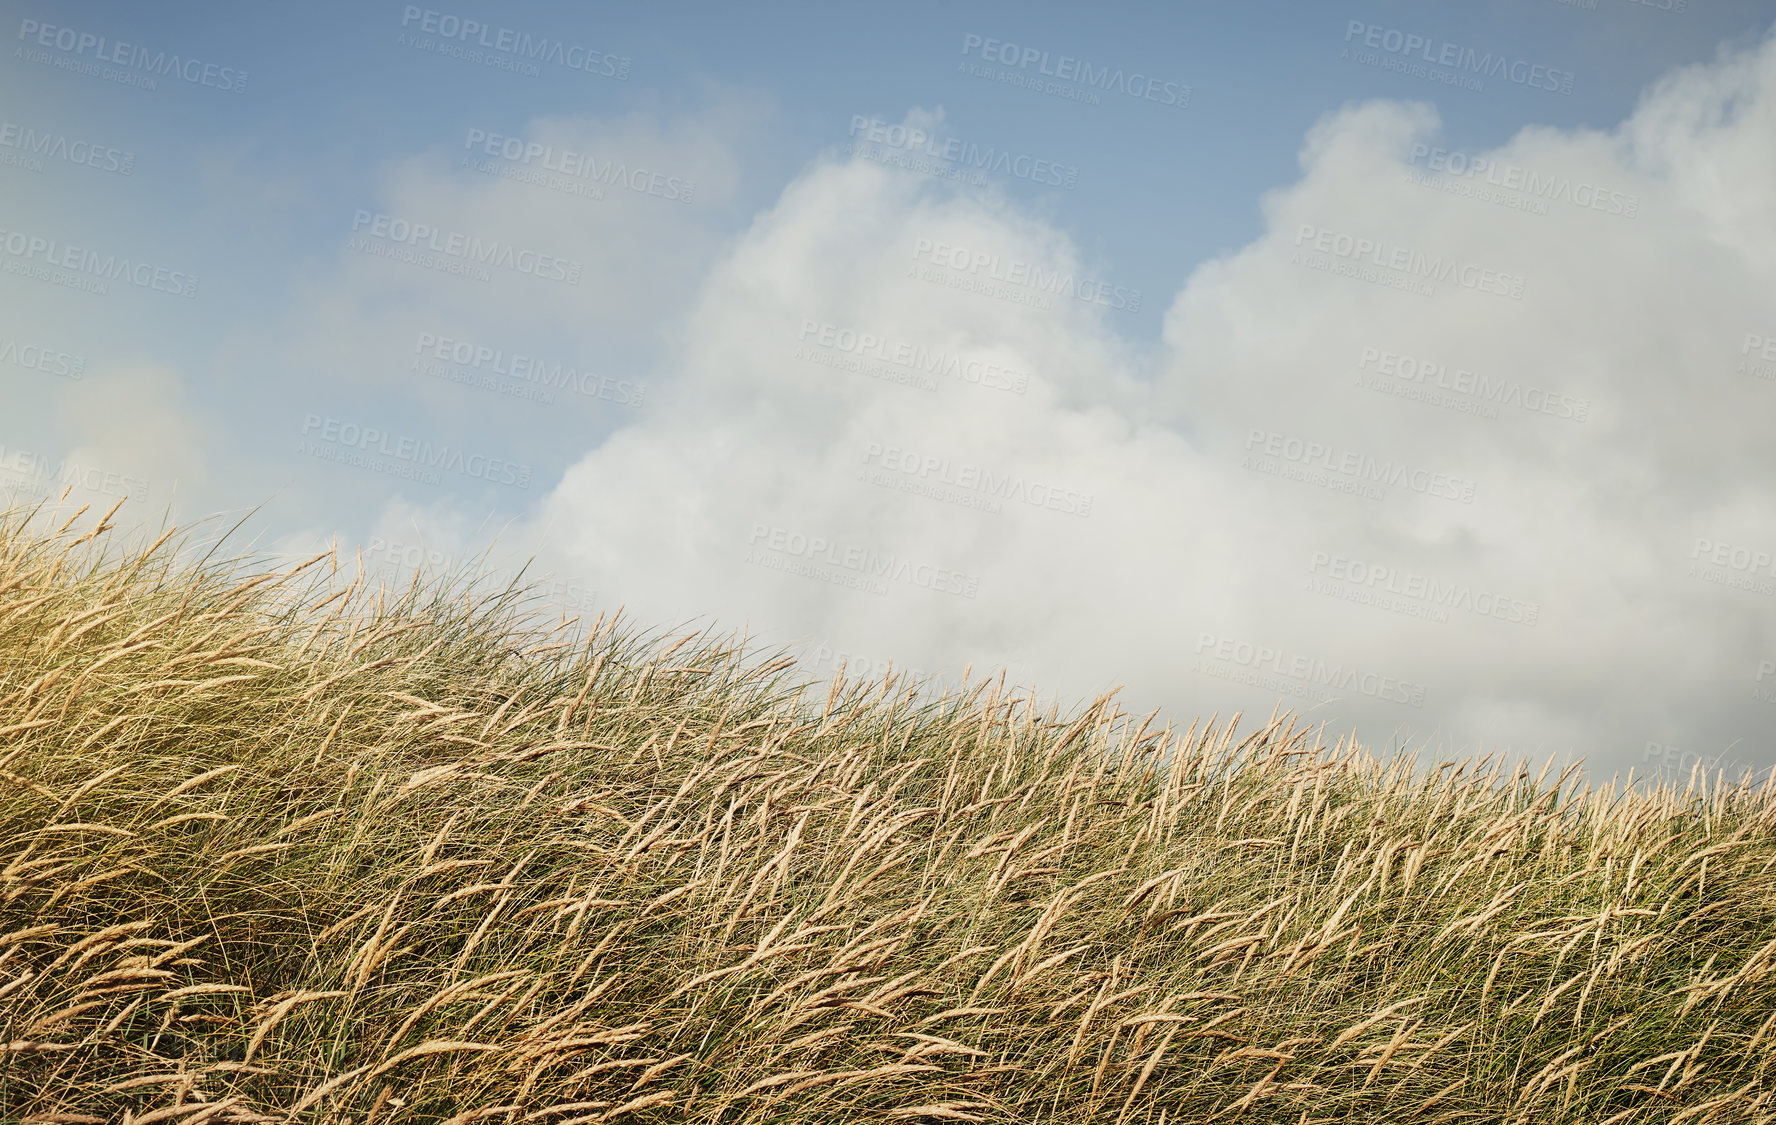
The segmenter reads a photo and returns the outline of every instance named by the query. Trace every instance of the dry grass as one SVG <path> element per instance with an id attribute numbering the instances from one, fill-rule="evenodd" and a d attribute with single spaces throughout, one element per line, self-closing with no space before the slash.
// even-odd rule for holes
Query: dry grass
<path id="1" fill-rule="evenodd" d="M 800 684 L 791 665 L 706 634 L 654 640 L 601 621 L 573 643 L 531 623 L 513 591 L 476 601 L 446 583 L 393 595 L 344 578 L 328 556 L 283 574 L 192 559 L 174 534 L 113 554 L 92 521 L 48 535 L 15 511 L 0 519 L 0 1120 L 50 1122 L 850 1122 L 854 1121 L 1740 1123 L 1776 1122 L 1776 799 L 1750 782 L 1591 790 L 1491 757 L 1422 771 L 1277 720 L 1243 737 L 1213 721 L 1182 734 L 1122 714 L 1107 698 L 1064 718 L 989 684 L 936 700 L 891 682 Z"/>

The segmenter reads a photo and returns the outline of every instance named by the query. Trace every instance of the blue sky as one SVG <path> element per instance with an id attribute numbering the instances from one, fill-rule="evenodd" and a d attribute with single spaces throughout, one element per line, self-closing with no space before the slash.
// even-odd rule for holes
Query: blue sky
<path id="1" fill-rule="evenodd" d="M 137 520 L 265 506 L 256 542 L 273 551 L 369 547 L 393 568 L 471 553 L 498 534 L 511 559 L 542 554 L 578 609 L 627 605 L 650 624 L 708 620 L 797 647 L 824 674 L 838 654 L 940 674 L 974 660 L 1080 699 L 1112 683 L 1180 715 L 1286 701 L 1385 741 L 1401 728 L 1429 744 L 1582 753 L 1612 770 L 1772 764 L 1776 630 L 1758 558 L 1776 545 L 1761 340 L 1776 336 L 1769 221 L 1771 8 L 1742 0 L 1069 6 L 946 2 L 886 6 L 642 4 L 1 5 L 0 231 L 198 278 L 190 299 L 117 281 L 102 295 L 49 279 L 37 250 L 8 251 L 0 285 L 0 352 L 79 356 L 81 379 L 0 359 L 0 469 L 41 489 L 42 466 L 98 466 L 97 495 L 130 493 Z M 1065 189 L 1002 172 L 965 185 L 850 152 L 857 117 L 1065 170 Z M 573 266 L 571 282 L 506 270 L 483 281 L 397 260 L 375 217 L 501 242 Z M 929 392 L 854 369 L 845 331 L 1029 377 L 1015 396 L 954 383 Z M 1138 311 L 1067 299 L 1051 316 L 979 292 L 986 262 L 1046 263 L 1140 300 Z M 608 75 L 542 62 L 533 76 L 438 53 L 441 32 L 469 20 L 607 60 Z M 980 596 L 857 584 L 843 554 L 789 551 L 798 534 L 979 580 Z M 567 151 L 696 186 L 689 203 L 638 190 L 525 182 Z M 1157 84 L 1147 98 L 1099 89 L 1099 104 L 1019 87 L 1065 57 Z M 146 89 L 80 71 L 105 41 L 177 55 L 195 69 Z M 1507 301 L 1463 283 L 1414 295 L 1389 249 L 1520 281 Z M 1341 488 L 1339 457 L 1404 465 L 1470 499 L 1402 486 L 1372 497 Z M 554 403 L 524 398 L 509 358 L 525 353 L 596 379 Z M 1299 670 L 1330 666 L 1417 685 L 1424 701 L 1402 707 L 1360 687 L 1334 699 Z M 481 470 L 417 479 L 387 453 L 404 439 L 461 448 Z M 1509 64 L 1466 87 L 1391 69 L 1440 53 Z M 1428 156 L 1434 149 L 1580 194 L 1547 202 Z M 1473 369 L 1564 410 L 1477 405 Z M 392 433 L 379 465 L 342 463 L 339 434 Z M 475 146 L 498 134 L 551 155 L 514 163 Z M 445 371 L 451 341 L 501 357 Z M 1694 651 L 1688 673 L 1667 674 L 1659 653 Z M 938 259 L 956 246 L 981 256 L 960 271 Z M 521 466 L 521 488 L 485 465 Z"/>
<path id="2" fill-rule="evenodd" d="M 18 115 L 48 114 L 71 130 L 120 133 L 149 154 L 132 183 L 132 208 L 103 207 L 117 223 L 147 219 L 206 258 L 244 244 L 290 262 L 329 243 L 339 208 L 356 208 L 390 155 L 458 143 L 464 129 L 549 115 L 685 111 L 733 97 L 761 98 L 771 115 L 733 204 L 735 226 L 769 202 L 811 155 L 843 138 L 855 112 L 897 119 L 910 107 L 944 108 L 958 134 L 1077 165 L 1080 186 L 1066 194 L 1013 182 L 1006 187 L 1109 260 L 1119 277 L 1151 293 L 1173 290 L 1198 262 L 1246 242 L 1258 232 L 1257 197 L 1294 177 L 1301 135 L 1331 107 L 1373 97 L 1434 100 L 1451 148 L 1497 145 L 1527 124 L 1607 130 L 1627 116 L 1644 86 L 1672 67 L 1711 59 L 1722 42 L 1754 42 L 1770 29 L 1770 9 L 1754 1 L 1691 3 L 1681 13 L 1623 0 L 1598 0 L 1594 11 L 1549 0 L 1438 5 L 1395 3 L 1070 6 L 953 2 L 884 6 L 663 4 L 410 6 L 607 51 L 633 60 L 626 82 L 551 67 L 538 78 L 488 72 L 394 46 L 408 4 L 320 3 L 293 7 L 187 4 L 160 11 L 124 4 L 6 5 L 14 48 L 22 19 L 82 29 L 245 69 L 250 93 L 234 98 L 174 83 L 150 96 L 12 61 L 0 74 L 0 92 Z M 1476 94 L 1341 60 L 1351 21 L 1416 32 L 1574 72 L 1570 96 L 1501 83 Z M 1181 111 L 1120 96 L 1093 107 L 958 74 L 970 33 L 1189 85 L 1190 107 Z M 226 183 L 193 183 L 193 165 L 229 153 L 243 174 L 300 188 L 285 210 L 271 211 Z M 286 271 L 269 269 L 241 277 L 261 310 Z M 1152 305 L 1129 329 L 1155 336 L 1162 306 Z M 96 198 L 65 201 L 94 218 Z"/>

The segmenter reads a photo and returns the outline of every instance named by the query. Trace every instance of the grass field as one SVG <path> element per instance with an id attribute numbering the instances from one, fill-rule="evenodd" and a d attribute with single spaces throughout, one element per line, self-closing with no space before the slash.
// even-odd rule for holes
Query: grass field
<path id="1" fill-rule="evenodd" d="M 17 509 L 0 518 L 0 1120 L 50 1122 L 762 1122 L 1743 1123 L 1776 1121 L 1776 795 L 1747 776 L 1594 788 L 1500 755 L 1419 768 L 1277 718 L 1249 732 L 1213 719 L 1180 729 L 1100 701 L 1061 715 L 988 679 L 939 699 L 887 680 L 806 685 L 791 661 L 712 634 L 653 636 L 604 619 L 572 638 L 527 614 L 517 590 L 479 598 L 446 581 L 383 592 L 332 555 L 280 573 L 192 549 L 187 531 L 120 536 L 84 509 L 58 531 Z"/>

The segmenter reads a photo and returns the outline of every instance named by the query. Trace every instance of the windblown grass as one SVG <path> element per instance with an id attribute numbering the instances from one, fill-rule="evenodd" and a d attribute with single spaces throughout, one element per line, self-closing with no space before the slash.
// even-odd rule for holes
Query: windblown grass
<path id="1" fill-rule="evenodd" d="M 176 535 L 114 553 L 99 525 L 37 533 L 16 510 L 0 519 L 0 1119 L 46 1122 L 939 1122 L 1766 1123 L 1776 1121 L 1776 806 L 1769 783 L 1584 789 L 1491 756 L 1420 771 L 1276 718 L 1243 738 L 1214 720 L 1183 733 L 1123 714 L 1107 697 L 1064 717 L 987 682 L 935 700 L 891 681 L 803 685 L 791 665 L 705 633 L 659 640 L 601 620 L 574 642 L 532 622 L 513 591 L 476 601 L 445 584 L 391 594 L 345 578 L 328 555 L 278 574 L 189 559 Z"/>

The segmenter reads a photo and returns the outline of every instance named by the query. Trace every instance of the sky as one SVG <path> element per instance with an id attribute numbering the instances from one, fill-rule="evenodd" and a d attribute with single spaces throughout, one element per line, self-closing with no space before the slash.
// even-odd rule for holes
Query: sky
<path id="1" fill-rule="evenodd" d="M 728 631 L 797 656 L 809 677 L 906 671 L 937 689 L 999 672 L 1066 712 L 1113 688 L 1125 709 L 1177 725 L 1243 711 L 1246 730 L 1279 707 L 1378 750 L 1582 762 L 1581 781 L 1776 768 L 1776 63 L 1776 16 L 1763 0 L 1492 0 L 1470 3 L 1017 4 L 367 3 L 143 5 L 5 0 L 0 23 L 0 503 L 68 495 L 140 528 L 251 514 L 241 542 L 274 564 L 330 548 L 392 582 L 467 567 L 501 584 L 528 566 L 540 611 L 588 620 L 620 608 L 639 629 Z"/>

